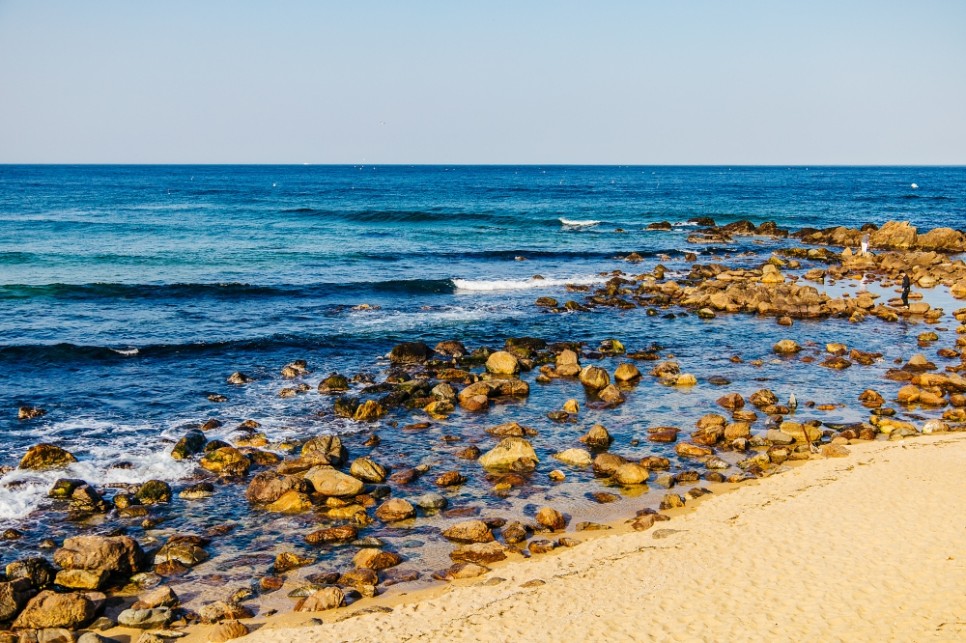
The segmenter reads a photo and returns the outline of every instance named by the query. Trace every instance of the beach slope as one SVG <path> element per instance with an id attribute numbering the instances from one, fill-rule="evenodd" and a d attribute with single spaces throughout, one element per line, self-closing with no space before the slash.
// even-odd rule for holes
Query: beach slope
<path id="1" fill-rule="evenodd" d="M 270 619 L 244 641 L 493 641 L 526 640 L 598 641 L 781 640 L 965 640 L 966 631 L 966 434 L 946 434 L 910 440 L 852 445 L 850 457 L 815 460 L 771 478 L 743 485 L 736 493 L 717 493 L 698 508 L 644 532 L 629 532 L 592 539 L 570 549 L 497 568 L 487 576 L 425 595 L 388 599 L 393 611 L 345 617 L 353 608 L 318 614 L 326 624 L 296 627 L 288 617 Z M 378 599 L 358 604 L 355 609 L 381 604 Z"/>

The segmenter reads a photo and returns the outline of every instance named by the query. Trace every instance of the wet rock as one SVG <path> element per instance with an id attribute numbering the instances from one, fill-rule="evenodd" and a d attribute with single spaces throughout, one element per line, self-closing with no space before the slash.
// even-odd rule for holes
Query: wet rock
<path id="1" fill-rule="evenodd" d="M 317 530 L 305 536 L 306 543 L 313 545 L 319 545 L 329 543 L 339 543 L 350 542 L 354 540 L 358 537 L 358 530 L 353 525 L 344 525 Z"/>
<path id="2" fill-rule="evenodd" d="M 865 406 L 871 408 L 877 408 L 882 406 L 885 402 L 885 401 L 882 395 L 875 391 L 870 389 L 867 389 L 859 395 L 859 401 Z"/>
<path id="3" fill-rule="evenodd" d="M 378 518 L 384 522 L 389 523 L 410 519 L 415 517 L 416 513 L 414 507 L 406 500 L 397 498 L 393 498 L 386 501 L 378 507 L 375 513 Z"/>
<path id="4" fill-rule="evenodd" d="M 476 578 L 490 571 L 489 567 L 472 563 L 457 563 L 446 569 L 432 574 L 435 579 L 448 581 Z"/>
<path id="5" fill-rule="evenodd" d="M 386 413 L 386 409 L 378 402 L 374 400 L 368 400 L 359 405 L 353 415 L 353 420 L 357 422 L 373 422 L 383 417 Z"/>
<path id="6" fill-rule="evenodd" d="M 236 371 L 230 375 L 227 379 L 227 383 L 235 385 L 243 385 L 254 381 L 254 379 L 247 375 L 241 372 Z"/>
<path id="7" fill-rule="evenodd" d="M 767 389 L 760 389 L 749 397 L 749 401 L 755 406 L 760 409 L 777 404 L 778 400 L 777 396 L 771 391 Z"/>
<path id="8" fill-rule="evenodd" d="M 301 556 L 293 552 L 282 552 L 277 554 L 274 563 L 274 569 L 276 574 L 282 574 L 291 570 L 313 564 L 315 560 L 314 558 Z"/>
<path id="9" fill-rule="evenodd" d="M 796 422 L 786 421 L 780 424 L 779 428 L 780 432 L 792 436 L 796 442 L 814 442 L 820 439 L 822 435 L 820 427 L 811 424 L 804 424 Z"/>
<path id="10" fill-rule="evenodd" d="M 112 573 L 130 575 L 140 571 L 144 561 L 144 554 L 139 544 L 132 538 L 125 536 L 76 536 L 65 539 L 63 546 L 54 553 L 54 563 L 65 569 L 103 570 Z"/>
<path id="11" fill-rule="evenodd" d="M 520 372 L 520 364 L 518 358 L 512 353 L 505 351 L 498 351 L 491 354 L 487 359 L 485 366 L 488 372 L 498 375 L 515 375 Z"/>
<path id="12" fill-rule="evenodd" d="M 516 462 L 523 459 L 539 462 L 535 451 L 530 443 L 526 439 L 509 437 L 503 439 L 497 446 L 480 457 L 478 461 L 485 469 L 509 469 Z"/>
<path id="13" fill-rule="evenodd" d="M 53 582 L 56 573 L 54 569 L 46 559 L 41 557 L 28 557 L 7 564 L 5 570 L 6 580 L 12 581 L 19 579 L 24 579 L 28 581 L 30 587 L 41 588 Z M 6 619 L 0 616 L 0 623 Z"/>
<path id="14" fill-rule="evenodd" d="M 440 511 L 446 508 L 448 504 L 448 502 L 445 497 L 437 493 L 429 492 L 430 493 L 423 494 L 412 500 L 414 504 L 425 511 L 432 512 Z"/>
<path id="15" fill-rule="evenodd" d="M 352 476 L 346 475 L 331 467 L 325 466 L 316 466 L 305 473 L 304 479 L 310 483 L 320 495 L 335 497 L 349 497 L 357 495 L 362 492 L 364 485 L 362 481 Z"/>
<path id="16" fill-rule="evenodd" d="M 787 339 L 783 339 L 778 342 L 772 347 L 774 352 L 778 354 L 794 354 L 800 352 L 802 349 L 800 345 L 793 340 Z"/>
<path id="17" fill-rule="evenodd" d="M 44 416 L 47 412 L 46 410 L 38 407 L 22 406 L 18 408 L 18 420 L 32 420 Z"/>
<path id="18" fill-rule="evenodd" d="M 466 348 L 463 343 L 457 340 L 444 340 L 437 344 L 434 349 L 436 353 L 447 356 L 456 357 L 460 357 L 468 354 L 469 352 Z"/>
<path id="19" fill-rule="evenodd" d="M 718 398 L 717 403 L 724 408 L 728 410 L 735 411 L 744 407 L 745 400 L 739 393 L 731 393 Z"/>
<path id="20" fill-rule="evenodd" d="M 564 515 L 560 512 L 550 507 L 542 507 L 536 512 L 535 519 L 538 524 L 553 531 L 558 531 L 565 528 L 567 521 Z"/>
<path id="21" fill-rule="evenodd" d="M 648 479 L 649 473 L 648 469 L 636 463 L 625 463 L 618 467 L 613 475 L 613 480 L 619 484 L 624 485 L 638 485 L 644 483 Z"/>
<path id="22" fill-rule="evenodd" d="M 712 455 L 712 450 L 709 448 L 683 442 L 676 444 L 675 451 L 680 457 L 699 459 Z"/>
<path id="23" fill-rule="evenodd" d="M 424 363 L 431 358 L 432 352 L 426 344 L 419 342 L 406 342 L 397 345 L 392 349 L 389 355 L 390 363 L 403 365 Z"/>
<path id="24" fill-rule="evenodd" d="M 696 429 L 691 435 L 692 441 L 696 444 L 704 446 L 713 446 L 719 442 L 724 436 L 724 427 L 720 425 L 709 425 Z"/>
<path id="25" fill-rule="evenodd" d="M 679 430 L 675 427 L 665 426 L 659 426 L 657 427 L 652 427 L 648 429 L 648 440 L 652 442 L 661 443 L 667 443 L 676 442 Z"/>
<path id="26" fill-rule="evenodd" d="M 460 450 L 455 455 L 457 458 L 465 460 L 475 460 L 479 458 L 481 454 L 480 449 L 474 445 Z"/>
<path id="27" fill-rule="evenodd" d="M 9 578 L 8 574 L 9 582 L 0 582 L 0 622 L 8 621 L 14 617 L 20 612 L 35 593 L 30 580 L 26 577 L 18 578 Z"/>
<path id="28" fill-rule="evenodd" d="M 622 392 L 614 385 L 608 385 L 597 393 L 598 398 L 603 402 L 609 405 L 614 406 L 621 404 L 626 401 Z"/>
<path id="29" fill-rule="evenodd" d="M 307 366 L 307 362 L 304 360 L 296 360 L 284 366 L 283 366 L 280 372 L 284 379 L 294 379 L 305 375 L 309 373 Z"/>
<path id="30" fill-rule="evenodd" d="M 104 595 L 95 592 L 87 593 L 68 593 L 60 594 L 48 590 L 40 593 L 29 601 L 12 625 L 13 629 L 31 629 L 60 628 L 77 629 L 91 621 L 94 617 L 98 604 L 104 600 Z"/>
<path id="31" fill-rule="evenodd" d="M 593 467 L 596 474 L 604 476 L 612 476 L 620 466 L 626 463 L 626 459 L 619 455 L 608 453 L 600 453 L 594 458 Z"/>
<path id="32" fill-rule="evenodd" d="M 660 504 L 660 508 L 663 510 L 684 507 L 686 502 L 685 498 L 679 494 L 669 493 L 664 496 Z"/>
<path id="33" fill-rule="evenodd" d="M 87 484 L 84 480 L 78 479 L 66 479 L 62 478 L 57 480 L 48 492 L 48 497 L 62 500 L 70 499 L 76 489 Z"/>
<path id="34" fill-rule="evenodd" d="M 265 471 L 258 474 L 252 479 L 246 491 L 246 498 L 251 502 L 259 504 L 268 504 L 276 501 L 285 493 L 291 490 L 303 493 L 314 491 L 314 487 L 307 481 L 300 477 L 291 475 L 281 475 L 273 471 Z"/>
<path id="35" fill-rule="evenodd" d="M 55 445 L 45 443 L 41 443 L 34 446 L 30 447 L 19 463 L 19 469 L 41 470 L 57 468 L 63 468 L 72 463 L 77 461 L 76 457 L 69 452 Z"/>
<path id="36" fill-rule="evenodd" d="M 378 574 L 375 570 L 364 568 L 355 568 L 345 572 L 339 577 L 338 582 L 341 585 L 356 588 L 375 585 L 378 583 Z"/>
<path id="37" fill-rule="evenodd" d="M 613 441 L 613 439 L 605 427 L 599 424 L 595 424 L 584 436 L 580 437 L 580 441 L 595 449 L 605 449 L 609 447 Z"/>
<path id="38" fill-rule="evenodd" d="M 317 388 L 318 393 L 326 395 L 342 393 L 349 390 L 349 382 L 346 377 L 338 373 L 332 373 L 321 380 Z"/>
<path id="39" fill-rule="evenodd" d="M 493 541 L 494 537 L 486 523 L 481 520 L 471 520 L 455 524 L 443 531 L 442 535 L 449 540 L 464 543 L 484 543 Z"/>
<path id="40" fill-rule="evenodd" d="M 184 535 L 172 535 L 166 542 L 155 554 L 154 563 L 158 565 L 165 563 L 177 563 L 189 568 L 208 560 L 209 554 L 202 548 L 208 541 L 198 536 Z"/>
<path id="41" fill-rule="evenodd" d="M 610 377 L 605 369 L 595 366 L 586 366 L 579 372 L 579 381 L 586 387 L 593 390 L 600 390 L 610 385 Z"/>
<path id="42" fill-rule="evenodd" d="M 362 457 L 353 461 L 350 467 L 350 474 L 362 481 L 376 484 L 384 482 L 387 476 L 387 472 L 384 467 L 368 457 Z"/>
<path id="43" fill-rule="evenodd" d="M 357 553 L 353 558 L 353 564 L 358 568 L 372 569 L 378 571 L 384 570 L 397 566 L 403 562 L 403 557 L 394 552 L 387 551 L 371 548 L 364 548 Z"/>
<path id="44" fill-rule="evenodd" d="M 290 489 L 282 494 L 278 499 L 264 506 L 266 511 L 280 513 L 299 513 L 311 510 L 313 508 L 313 504 L 309 496 L 294 489 Z"/>
<path id="45" fill-rule="evenodd" d="M 484 565 L 500 561 L 506 559 L 505 547 L 497 542 L 489 542 L 485 543 L 475 543 L 461 546 L 449 554 L 451 559 L 458 562 L 466 562 Z"/>
<path id="46" fill-rule="evenodd" d="M 171 502 L 171 487 L 165 482 L 158 480 L 150 480 L 141 485 L 134 497 L 142 504 L 148 505 Z"/>
<path id="47" fill-rule="evenodd" d="M 642 375 L 636 366 L 632 363 L 628 362 L 624 362 L 617 366 L 614 375 L 614 379 L 619 382 L 631 382 L 640 379 Z"/>
<path id="48" fill-rule="evenodd" d="M 295 611 L 300 612 L 315 612 L 332 610 L 345 605 L 345 594 L 340 588 L 334 587 L 323 587 L 301 601 L 296 606 Z"/>
<path id="49" fill-rule="evenodd" d="M 76 589 L 98 590 L 107 585 L 110 574 L 107 570 L 66 569 L 58 572 L 55 579 L 55 583 L 64 587 Z"/>
<path id="50" fill-rule="evenodd" d="M 554 454 L 552 457 L 566 464 L 573 466 L 582 467 L 591 465 L 593 461 L 592 456 L 588 450 L 575 448 L 566 450 L 562 452 Z"/>
<path id="51" fill-rule="evenodd" d="M 172 450 L 171 455 L 174 460 L 183 460 L 195 455 L 202 453 L 207 442 L 207 439 L 202 431 L 198 429 L 191 429 L 180 439 Z"/>
<path id="52" fill-rule="evenodd" d="M 315 437 L 309 440 L 303 445 L 300 453 L 303 458 L 311 459 L 317 464 L 328 464 L 332 466 L 341 466 L 347 460 L 348 454 L 339 436 L 329 435 L 325 435 Z"/>
<path id="53" fill-rule="evenodd" d="M 517 422 L 511 421 L 486 429 L 485 432 L 490 435 L 497 437 L 516 437 L 533 436 L 537 435 L 537 431 L 531 428 L 522 426 Z"/>
<path id="54" fill-rule="evenodd" d="M 241 477 L 246 475 L 251 465 L 251 461 L 240 451 L 234 447 L 226 446 L 207 452 L 199 462 L 200 466 L 221 476 L 234 477 Z"/>
<path id="55" fill-rule="evenodd" d="M 435 479 L 435 484 L 440 487 L 449 487 L 461 485 L 466 482 L 466 477 L 456 471 L 449 471 L 442 474 Z"/>

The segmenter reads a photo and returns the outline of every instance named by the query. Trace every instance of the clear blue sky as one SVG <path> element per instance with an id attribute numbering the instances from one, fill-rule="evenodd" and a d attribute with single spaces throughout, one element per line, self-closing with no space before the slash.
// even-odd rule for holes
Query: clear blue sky
<path id="1" fill-rule="evenodd" d="M 675 1 L 516 2 L 324 1 L 192 1 L 0 0 L 0 162 L 277 163 L 954 164 L 966 164 L 966 1 Z"/>

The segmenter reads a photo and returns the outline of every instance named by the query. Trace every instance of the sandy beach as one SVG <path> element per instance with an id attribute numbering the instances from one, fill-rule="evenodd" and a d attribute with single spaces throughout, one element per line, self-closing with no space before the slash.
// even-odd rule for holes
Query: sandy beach
<path id="1" fill-rule="evenodd" d="M 764 480 L 747 483 L 731 494 L 724 484 L 695 511 L 687 511 L 644 532 L 628 532 L 592 538 L 576 547 L 498 567 L 486 576 L 417 594 L 361 601 L 352 607 L 321 614 L 291 614 L 250 625 L 254 631 L 245 641 L 378 641 L 637 640 L 676 641 L 696 640 L 951 641 L 966 638 L 966 497 L 963 493 L 966 435 L 946 434 L 907 440 L 851 445 L 849 458 L 816 459 Z M 188 640 L 205 640 L 209 629 L 199 627 Z M 352 614 L 374 609 L 392 613 Z"/>

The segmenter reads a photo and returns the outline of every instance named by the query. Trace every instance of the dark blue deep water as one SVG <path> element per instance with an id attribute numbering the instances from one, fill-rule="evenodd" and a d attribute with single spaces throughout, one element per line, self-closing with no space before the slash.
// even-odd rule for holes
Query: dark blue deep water
<path id="1" fill-rule="evenodd" d="M 722 248 L 687 243 L 693 217 L 713 217 L 720 225 L 744 218 L 792 229 L 906 220 L 924 228 L 966 225 L 966 168 L 712 167 L 0 166 L 0 465 L 15 465 L 31 443 L 50 440 L 72 450 L 80 460 L 71 472 L 100 484 L 162 478 L 176 484 L 196 474 L 193 463 L 176 463 L 167 456 L 173 440 L 198 421 L 217 416 L 229 427 L 246 418 L 257 419 L 270 440 L 360 429 L 323 412 L 332 401 L 313 392 L 320 376 L 330 372 L 382 374 L 385 354 L 398 341 L 460 339 L 470 347 L 501 346 L 506 337 L 523 335 L 595 343 L 616 336 L 633 350 L 658 342 L 701 377 L 724 368 L 724 358 L 761 336 L 761 355 L 784 332 L 772 323 L 737 317 L 705 324 L 690 316 L 670 322 L 638 310 L 552 315 L 532 306 L 542 294 L 569 300 L 563 284 L 600 282 L 602 271 L 631 270 L 619 257 L 635 251 L 646 259 L 632 270 L 645 272 L 659 262 L 686 272 L 685 252 L 699 252 L 698 262 L 755 253 L 749 262 L 760 261 L 778 242 L 743 237 Z M 684 410 L 707 411 L 717 393 L 698 390 L 690 397 L 641 396 L 616 415 L 598 418 L 625 438 L 658 420 L 671 421 Z M 0 485 L 0 525 L 20 525 L 40 505 L 51 479 L 15 473 Z M 531 424 L 575 393 L 536 387 L 529 403 L 495 412 L 489 423 L 518 418 Z M 278 399 L 280 366 L 300 357 L 309 361 L 313 393 L 290 400 Z M 414 465 L 427 446 L 407 437 L 386 459 Z M 894 327 L 863 343 L 893 346 L 912 331 Z M 24 424 L 15 415 L 21 403 L 47 408 L 46 417 Z M 258 378 L 242 390 L 226 384 L 225 377 L 238 369 Z M 801 325 L 814 341 L 829 340 L 832 330 Z M 673 223 L 672 231 L 647 231 L 647 224 L 662 221 Z M 820 395 L 824 379 L 799 384 Z M 227 404 L 212 404 L 207 393 L 227 394 Z M 595 418 L 592 413 L 571 432 L 578 436 Z M 379 424 L 384 440 L 392 440 L 392 426 Z M 134 467 L 112 468 L 120 459 Z"/>

